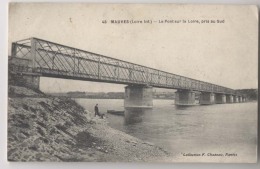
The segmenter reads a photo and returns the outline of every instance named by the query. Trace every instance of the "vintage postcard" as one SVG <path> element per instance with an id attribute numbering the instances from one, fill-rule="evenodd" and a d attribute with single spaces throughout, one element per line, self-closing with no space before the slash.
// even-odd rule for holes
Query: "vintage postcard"
<path id="1" fill-rule="evenodd" d="M 257 141 L 258 55 L 258 8 L 252 5 L 187 5 L 165 4 L 99 4 L 77 3 L 9 3 L 8 71 L 8 161 L 19 161 L 110 162 L 171 162 L 253 163 L 257 162 Z"/>

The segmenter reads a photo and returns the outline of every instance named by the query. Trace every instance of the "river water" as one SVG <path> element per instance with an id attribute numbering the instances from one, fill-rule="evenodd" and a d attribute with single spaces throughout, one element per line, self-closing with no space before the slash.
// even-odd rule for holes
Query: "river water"
<path id="1" fill-rule="evenodd" d="M 151 142 L 163 148 L 172 153 L 175 157 L 173 161 L 182 162 L 254 162 L 256 158 L 257 132 L 257 102 L 240 103 L 230 104 L 219 104 L 203 106 L 202 105 L 187 107 L 179 107 L 174 104 L 174 100 L 154 100 L 154 105 L 153 109 L 136 109 L 126 110 L 125 116 L 106 114 L 110 126 L 114 128 L 146 141 Z M 95 104 L 98 103 L 100 112 L 104 113 L 108 110 L 124 110 L 122 99 L 76 99 L 77 102 L 89 111 L 93 111 Z M 233 154 L 229 156 L 225 153 Z M 215 154 L 221 154 L 216 156 Z"/>

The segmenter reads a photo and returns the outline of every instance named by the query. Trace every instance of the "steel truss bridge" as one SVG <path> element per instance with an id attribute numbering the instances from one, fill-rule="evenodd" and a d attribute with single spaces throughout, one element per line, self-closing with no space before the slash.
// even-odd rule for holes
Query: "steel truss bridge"
<path id="1" fill-rule="evenodd" d="M 113 83 L 131 85 L 146 85 L 160 88 L 177 89 L 190 90 L 202 92 L 208 92 L 239 95 L 235 90 L 214 84 L 209 83 L 178 75 L 128 62 L 102 55 L 67 46 L 44 40 L 36 38 L 31 38 L 12 43 L 12 53 L 10 57 L 28 60 L 29 66 L 20 65 L 12 68 L 18 71 L 37 73 L 41 76 L 50 77 L 91 81 Z"/>

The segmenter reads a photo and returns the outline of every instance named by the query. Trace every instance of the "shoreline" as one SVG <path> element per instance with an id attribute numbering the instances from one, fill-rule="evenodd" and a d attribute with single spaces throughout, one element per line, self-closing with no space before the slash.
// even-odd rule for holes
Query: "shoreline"
<path id="1" fill-rule="evenodd" d="M 170 153 L 155 145 L 141 140 L 109 126 L 107 121 L 98 117 L 94 117 L 94 113 L 86 110 L 72 99 L 68 98 L 62 98 L 46 95 L 39 91 L 35 91 L 26 87 L 14 86 L 9 86 L 8 119 L 8 161 L 72 161 L 107 162 L 161 162 L 170 157 Z"/>

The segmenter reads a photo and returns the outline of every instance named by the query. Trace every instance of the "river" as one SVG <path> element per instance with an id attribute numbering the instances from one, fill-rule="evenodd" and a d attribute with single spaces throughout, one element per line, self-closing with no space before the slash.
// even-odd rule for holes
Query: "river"
<path id="1" fill-rule="evenodd" d="M 257 102 L 238 103 L 230 104 L 217 104 L 204 106 L 200 105 L 187 107 L 179 107 L 174 105 L 174 100 L 154 100 L 154 105 L 153 109 L 139 109 L 127 110 L 124 116 L 106 114 L 110 126 L 136 137 L 145 141 L 151 142 L 163 148 L 172 153 L 175 157 L 175 161 L 186 162 L 253 162 L 256 158 L 257 132 Z M 76 99 L 76 101 L 86 109 L 92 111 L 97 102 L 99 105 L 100 112 L 104 113 L 108 110 L 124 110 L 122 99 Z M 231 154 L 228 157 L 226 153 Z"/>

